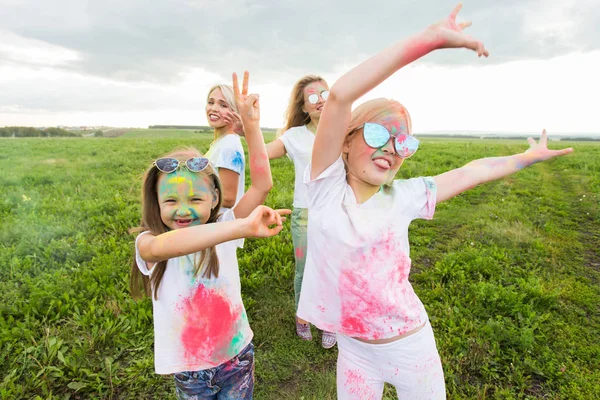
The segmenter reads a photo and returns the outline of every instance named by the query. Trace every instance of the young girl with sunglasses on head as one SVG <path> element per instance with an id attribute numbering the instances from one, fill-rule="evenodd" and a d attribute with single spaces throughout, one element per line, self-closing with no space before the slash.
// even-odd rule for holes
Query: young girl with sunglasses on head
<path id="1" fill-rule="evenodd" d="M 317 130 L 311 162 L 306 172 L 309 202 L 308 253 L 298 315 L 323 329 L 338 333 L 337 387 L 339 399 L 381 399 L 385 381 L 394 385 L 399 399 L 445 399 L 445 387 L 442 366 L 426 311 L 408 280 L 411 263 L 409 255 L 408 228 L 411 221 L 418 218 L 432 219 L 436 205 L 480 184 L 507 176 L 535 163 L 569 153 L 573 149 L 548 150 L 545 131 L 538 144 L 531 138 L 529 151 L 511 156 L 481 159 L 437 176 L 398 180 L 394 178 L 403 161 L 415 153 L 419 143 L 411 134 L 411 121 L 407 110 L 398 102 L 385 99 L 371 100 L 351 111 L 352 103 L 378 85 L 400 68 L 435 50 L 445 48 L 466 48 L 488 57 L 484 45 L 463 33 L 469 23 L 456 24 L 459 5 L 448 18 L 403 41 L 389 47 L 345 74 L 333 86 Z"/>
<path id="2" fill-rule="evenodd" d="M 140 228 L 143 232 L 136 239 L 136 256 L 132 268 L 131 287 L 134 297 L 139 297 L 141 284 L 147 294 L 152 296 L 155 340 L 155 371 L 160 374 L 174 374 L 177 396 L 183 399 L 251 399 L 254 385 L 254 348 L 251 341 L 253 336 L 243 304 L 236 251 L 244 237 L 271 237 L 282 230 L 283 215 L 290 214 L 291 210 L 274 210 L 262 205 L 273 184 L 265 146 L 259 124 L 259 103 L 257 95 L 247 95 L 249 74 L 245 73 L 242 93 L 237 86 L 237 76 L 233 74 L 235 98 L 247 136 L 250 159 L 251 186 L 234 208 L 221 214 L 222 190 L 219 178 L 207 159 L 194 149 L 177 151 L 156 160 L 145 174 L 142 189 L 143 212 Z"/>
<path id="3" fill-rule="evenodd" d="M 205 155 L 216 169 L 222 183 L 222 211 L 226 211 L 234 206 L 243 196 L 245 188 L 245 158 L 240 136 L 244 136 L 243 126 L 235 100 L 232 86 L 222 84 L 213 86 L 208 93 L 205 111 L 209 125 L 214 129 L 214 139 Z"/>
<path id="4" fill-rule="evenodd" d="M 294 289 L 295 293 L 295 306 L 297 311 L 305 265 L 307 245 L 307 227 L 308 219 L 306 186 L 303 181 L 304 172 L 310 161 L 314 140 L 321 113 L 329 94 L 329 87 L 323 78 L 313 75 L 307 75 L 296 82 L 292 90 L 285 116 L 286 122 L 280 132 L 284 132 L 277 139 L 267 145 L 268 159 L 277 159 L 287 154 L 294 164 L 295 180 L 293 207 L 291 218 L 291 231 L 294 248 L 295 264 Z M 303 340 L 312 341 L 310 323 L 296 316 L 296 333 Z M 334 332 L 323 331 L 321 341 L 323 348 L 332 348 L 337 341 Z"/>

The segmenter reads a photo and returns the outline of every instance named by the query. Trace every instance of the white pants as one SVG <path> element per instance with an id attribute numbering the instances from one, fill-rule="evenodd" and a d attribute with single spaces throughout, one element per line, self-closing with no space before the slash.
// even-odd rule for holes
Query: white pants
<path id="1" fill-rule="evenodd" d="M 424 327 L 416 333 L 405 338 L 387 344 L 371 344 L 362 342 L 347 336 L 338 334 L 337 386 L 338 400 L 381 400 L 385 383 L 389 383 L 395 386 L 397 393 L 398 399 L 420 400 L 446 399 L 444 376 L 431 325 L 428 320 Z"/>

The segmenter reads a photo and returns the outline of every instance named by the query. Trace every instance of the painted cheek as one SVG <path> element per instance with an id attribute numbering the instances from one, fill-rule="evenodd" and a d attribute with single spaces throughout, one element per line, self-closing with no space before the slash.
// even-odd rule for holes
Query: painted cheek
<path id="1" fill-rule="evenodd" d="M 370 163 L 375 156 L 378 151 L 377 149 L 374 149 L 370 147 L 365 144 L 362 144 L 360 148 L 358 150 L 358 158 L 361 162 L 361 165 L 365 165 L 365 163 Z"/>
<path id="2" fill-rule="evenodd" d="M 194 220 L 191 225 L 194 226 L 203 224 L 202 218 L 202 214 L 198 209 L 194 208 L 190 208 L 191 214 L 191 218 L 194 219 Z"/>

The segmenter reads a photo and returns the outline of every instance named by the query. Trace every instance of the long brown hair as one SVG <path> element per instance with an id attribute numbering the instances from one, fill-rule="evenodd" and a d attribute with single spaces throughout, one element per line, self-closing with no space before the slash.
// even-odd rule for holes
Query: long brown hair
<path id="1" fill-rule="evenodd" d="M 140 226 L 130 230 L 130 233 L 147 231 L 156 236 L 168 232 L 169 228 L 161 220 L 157 188 L 158 179 L 162 173 L 152 164 L 145 173 L 142 183 L 142 215 Z M 131 265 L 130 288 L 132 295 L 135 299 L 141 298 L 143 294 L 157 298 L 158 290 L 166 269 L 168 260 L 159 261 L 152 269 L 152 273 L 149 277 L 141 273 L 134 258 Z M 208 278 L 213 276 L 218 277 L 219 269 L 219 262 L 215 247 L 211 247 L 200 252 L 200 256 L 194 268 L 194 276 L 198 275 L 204 264 L 207 264 L 202 276 Z M 217 222 L 222 201 L 220 180 L 213 167 L 209 164 L 206 169 L 199 173 L 209 177 L 213 184 L 213 188 L 218 197 L 217 205 L 212 209 L 207 223 Z M 201 153 L 196 148 L 181 148 L 163 156 L 164 157 L 172 157 L 183 161 L 193 157 L 200 157 Z"/>
<path id="2" fill-rule="evenodd" d="M 291 92 L 288 105 L 284 115 L 285 123 L 278 133 L 277 137 L 281 136 L 284 132 L 293 127 L 307 125 L 311 120 L 309 114 L 302 110 L 305 101 L 304 98 L 304 89 L 310 84 L 314 82 L 321 82 L 328 86 L 325 80 L 319 76 L 315 75 L 308 75 L 303 77 L 295 83 Z"/>

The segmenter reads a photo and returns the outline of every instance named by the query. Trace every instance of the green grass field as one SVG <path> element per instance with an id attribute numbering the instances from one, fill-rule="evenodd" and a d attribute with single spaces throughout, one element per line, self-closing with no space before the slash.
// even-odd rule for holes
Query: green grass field
<path id="1" fill-rule="evenodd" d="M 0 399 L 103 399 L 174 398 L 173 378 L 154 375 L 152 309 L 150 299 L 134 302 L 127 291 L 134 237 L 127 230 L 137 225 L 140 215 L 139 192 L 142 173 L 153 159 L 179 146 L 193 145 L 206 152 L 212 135 L 137 130 L 116 138 L 0 139 L 0 361 Z M 532 167 L 509 178 L 482 186 L 438 206 L 434 221 L 418 221 L 409 228 L 413 267 L 411 281 L 426 307 L 436 334 L 450 399 L 592 399 L 600 393 L 600 143 L 551 143 L 551 148 L 574 146 L 575 154 Z M 297 340 L 294 333 L 293 276 L 293 251 L 288 223 L 279 237 L 262 240 L 250 239 L 238 254 L 244 299 L 255 335 L 256 355 L 256 399 L 335 399 L 335 374 L 336 350 L 323 351 L 318 340 L 308 343 Z M 486 140 L 423 140 L 421 150 L 400 169 L 400 178 L 437 174 L 476 158 L 511 154 L 526 149 L 526 142 Z M 274 188 L 266 204 L 273 207 L 291 207 L 294 169 L 286 158 L 272 162 Z M 394 389 L 387 387 L 384 398 L 394 399 Z"/>

